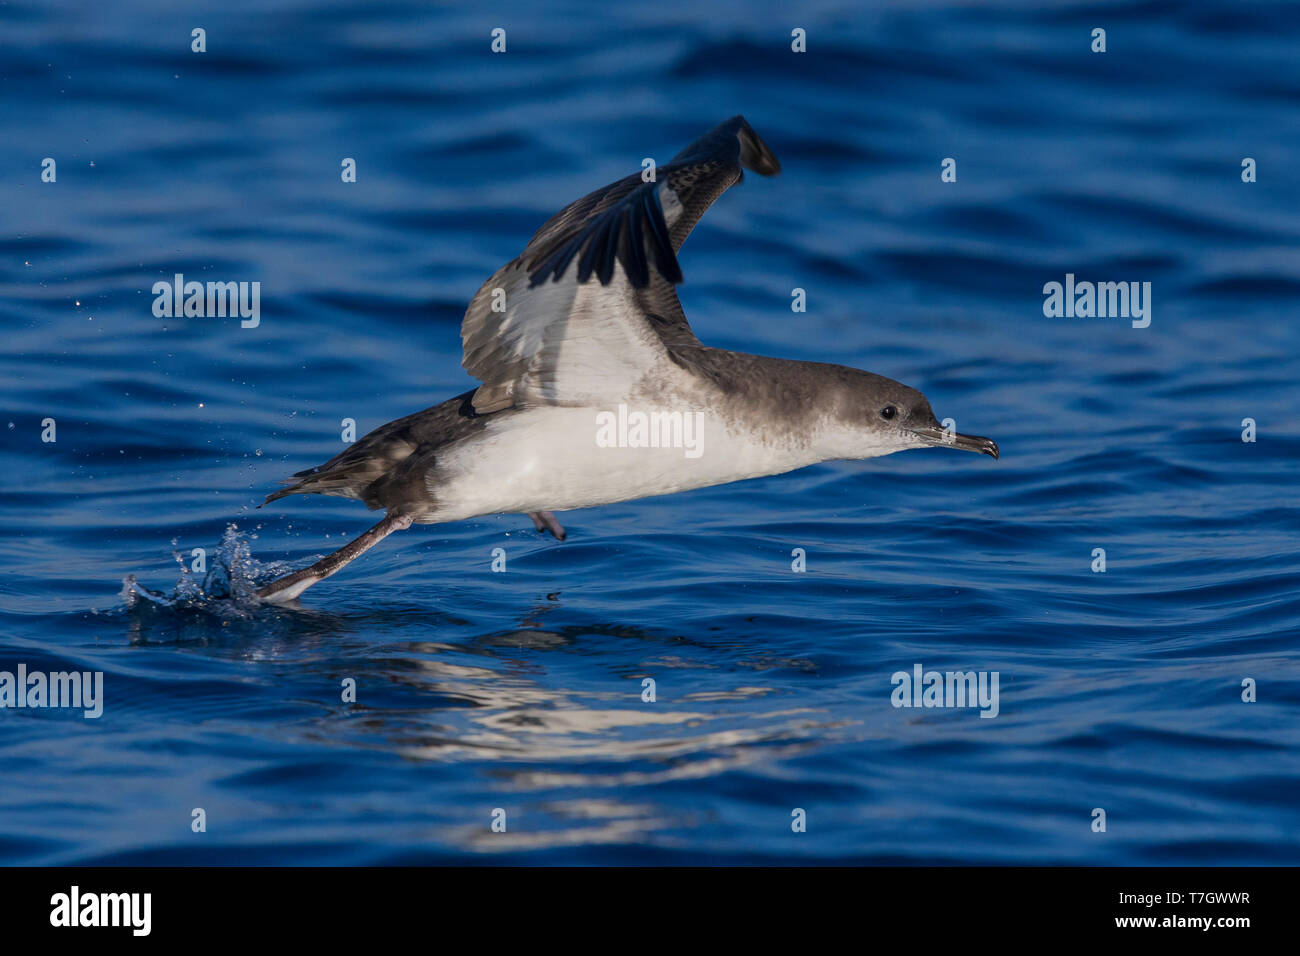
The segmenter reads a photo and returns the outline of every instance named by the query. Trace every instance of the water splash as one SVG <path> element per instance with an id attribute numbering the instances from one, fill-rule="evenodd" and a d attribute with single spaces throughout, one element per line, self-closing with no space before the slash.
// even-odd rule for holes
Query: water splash
<path id="1" fill-rule="evenodd" d="M 206 555 L 203 572 L 196 572 L 179 551 L 172 552 L 182 572 L 170 595 L 144 587 L 133 573 L 124 578 L 121 596 L 128 610 L 135 611 L 151 608 L 207 611 L 225 617 L 249 617 L 264 605 L 255 594 L 260 586 L 292 569 L 283 561 L 263 563 L 251 556 L 250 535 L 240 532 L 234 523 L 228 525 L 218 546 Z"/>

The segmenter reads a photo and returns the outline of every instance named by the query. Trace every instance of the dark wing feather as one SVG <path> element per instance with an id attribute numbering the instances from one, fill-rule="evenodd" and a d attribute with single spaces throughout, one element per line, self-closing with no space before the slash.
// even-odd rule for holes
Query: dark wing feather
<path id="1" fill-rule="evenodd" d="M 648 283 L 645 249 L 652 250 L 657 270 L 674 285 L 683 280 L 675 255 L 707 208 L 729 187 L 742 180 L 744 167 L 768 176 L 780 172 L 780 163 L 742 116 L 735 116 L 685 148 L 667 164 L 657 169 L 655 182 L 643 182 L 637 173 L 580 199 L 545 223 L 526 247 L 523 256 L 533 287 L 548 279 L 557 282 L 580 251 L 578 282 L 587 282 L 594 272 L 605 286 L 611 281 L 615 261 L 621 262 L 634 288 L 641 288 Z M 665 183 L 683 208 L 669 229 L 660 199 L 660 185 Z M 618 234 L 625 234 L 628 242 L 614 242 Z"/>

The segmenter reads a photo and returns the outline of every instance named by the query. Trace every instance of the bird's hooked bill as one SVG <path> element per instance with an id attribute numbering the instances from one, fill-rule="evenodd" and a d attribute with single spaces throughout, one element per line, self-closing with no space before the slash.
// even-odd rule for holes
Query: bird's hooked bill
<path id="1" fill-rule="evenodd" d="M 988 455 L 996 460 L 999 456 L 999 448 L 995 441 L 986 437 L 956 433 L 937 426 L 925 426 L 912 430 L 916 435 L 928 444 L 945 447 L 952 447 Z"/>

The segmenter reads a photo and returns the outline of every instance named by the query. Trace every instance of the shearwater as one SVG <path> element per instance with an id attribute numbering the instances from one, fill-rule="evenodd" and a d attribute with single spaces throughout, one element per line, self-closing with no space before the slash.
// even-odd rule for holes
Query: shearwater
<path id="1" fill-rule="evenodd" d="M 994 440 L 943 429 L 920 391 L 876 374 L 838 365 L 765 357 L 704 346 L 693 334 L 673 287 L 682 280 L 676 253 L 706 209 L 749 169 L 767 177 L 781 171 L 779 161 L 742 116 L 732 117 L 690 145 L 648 179 L 638 172 L 571 203 L 544 224 L 518 257 L 489 278 L 470 302 L 461 327 L 464 368 L 481 383 L 469 392 L 380 427 L 319 467 L 300 472 L 264 503 L 295 493 L 353 497 L 387 516 L 353 542 L 302 570 L 273 581 L 257 593 L 269 603 L 288 603 L 392 533 L 418 523 L 442 523 L 495 513 L 528 513 L 537 528 L 563 540 L 566 532 L 552 513 L 782 473 L 829 460 L 865 459 L 926 445 L 962 449 L 999 457 Z M 597 441 L 596 417 L 622 407 L 701 415 L 708 451 L 694 458 L 650 442 L 603 448 Z"/>

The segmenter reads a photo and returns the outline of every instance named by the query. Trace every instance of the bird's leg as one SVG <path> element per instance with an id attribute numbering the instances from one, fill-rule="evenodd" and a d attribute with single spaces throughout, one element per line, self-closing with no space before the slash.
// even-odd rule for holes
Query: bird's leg
<path id="1" fill-rule="evenodd" d="M 390 513 L 382 521 L 342 548 L 306 568 L 278 579 L 260 589 L 257 594 L 262 600 L 275 604 L 288 603 L 316 583 L 333 574 L 377 544 L 391 533 L 409 528 L 413 520 L 411 515 Z"/>
<path id="2" fill-rule="evenodd" d="M 544 511 L 542 512 L 532 512 L 528 513 L 538 532 L 549 531 L 559 541 L 565 540 L 566 532 L 552 512 Z"/>

